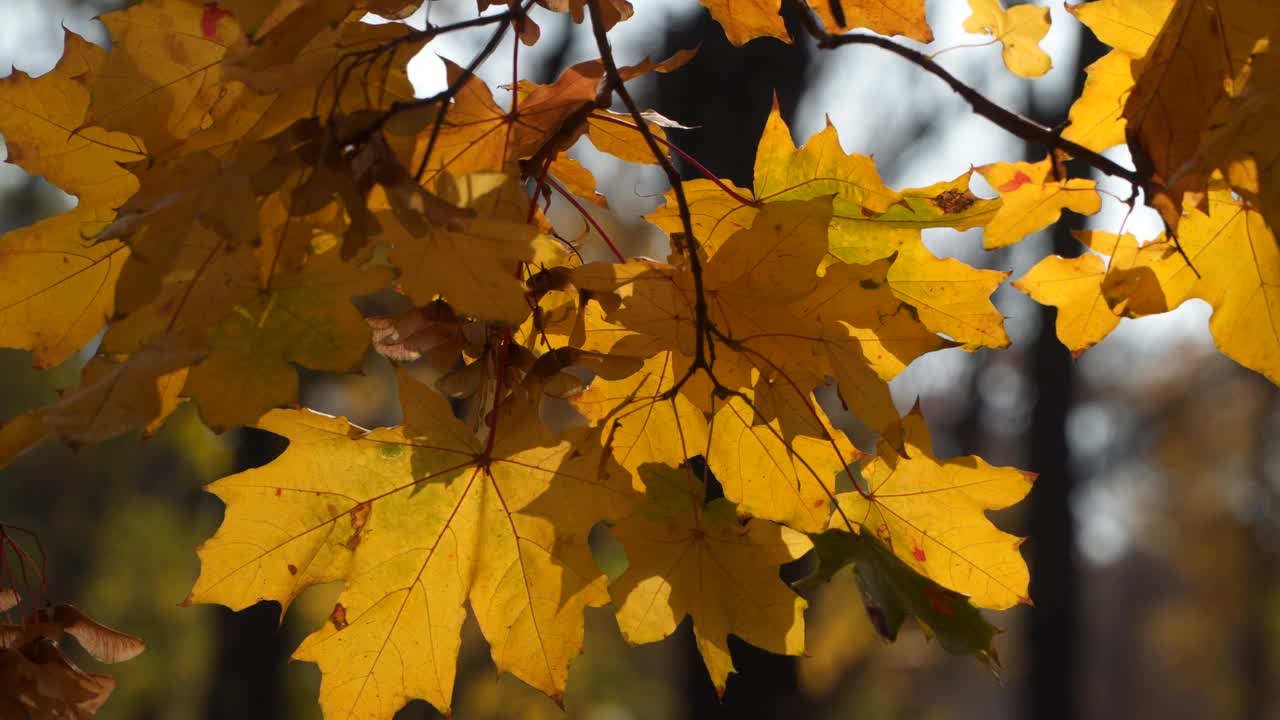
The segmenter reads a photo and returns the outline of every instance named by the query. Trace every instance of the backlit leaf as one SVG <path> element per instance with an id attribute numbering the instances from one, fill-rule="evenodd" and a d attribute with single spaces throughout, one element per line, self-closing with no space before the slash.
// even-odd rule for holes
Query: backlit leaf
<path id="1" fill-rule="evenodd" d="M 855 28 L 866 28 L 884 35 L 902 35 L 926 44 L 933 40 L 933 35 L 925 19 L 925 3 L 921 0 L 809 0 L 808 4 L 818 15 L 829 33 L 839 34 Z M 841 18 L 837 18 L 832 12 L 835 5 L 839 5 Z"/>
<path id="2" fill-rule="evenodd" d="M 304 641 L 295 656 L 321 665 L 321 701 L 327 715 L 388 719 L 412 697 L 425 698 L 444 712 L 449 711 L 465 603 L 469 602 L 489 643 L 495 665 L 554 697 L 563 692 L 569 663 L 581 650 L 583 608 L 607 603 L 603 576 L 595 569 L 585 538 L 596 517 L 624 516 L 633 501 L 628 490 L 614 489 L 599 478 L 598 453 L 584 453 L 569 442 L 543 446 L 529 443 L 528 425 L 516 424 L 490 448 L 453 417 L 446 400 L 424 386 L 402 378 L 406 427 L 363 431 L 342 420 L 304 411 L 274 411 L 264 418 L 263 427 L 288 437 L 291 445 L 275 463 L 219 481 L 209 488 L 228 504 L 228 515 L 217 535 L 201 548 L 202 573 L 188 602 L 216 602 L 239 608 L 267 598 L 286 606 L 309 585 L 341 579 L 347 582 L 327 623 Z M 580 502 L 595 508 L 591 515 L 575 511 Z"/>
<path id="3" fill-rule="evenodd" d="M 902 456 L 882 440 L 877 457 L 862 469 L 858 490 L 838 496 L 839 507 L 830 520 L 831 529 L 849 530 L 850 523 L 875 536 L 910 568 L 949 589 L 968 596 L 977 606 L 1004 609 L 1027 600 L 1028 570 L 1018 550 L 1021 540 L 996 528 L 985 515 L 986 510 L 1004 508 L 1021 500 L 1030 490 L 1033 477 L 1014 468 L 996 468 L 973 456 L 940 461 L 933 456 L 930 437 L 918 408 L 904 419 L 905 445 L 910 457 Z"/>
<path id="4" fill-rule="evenodd" d="M 1003 59 L 1009 70 L 1022 77 L 1033 78 L 1042 76 L 1052 68 L 1052 60 L 1039 46 L 1039 42 L 1047 35 L 1050 25 L 1049 8 L 1021 5 L 1005 10 L 1000 0 L 968 0 L 972 13 L 964 22 L 965 31 L 971 33 L 985 33 L 1004 45 Z"/>
<path id="5" fill-rule="evenodd" d="M 1098 212 L 1102 204 L 1094 181 L 1074 178 L 1060 180 L 1054 173 L 1051 158 L 1046 159 L 1037 163 L 1022 162 L 993 164 L 976 168 L 1000 195 L 1003 204 L 984 230 L 984 248 L 993 249 L 1014 244 L 1027 236 L 1056 222 L 1064 209 L 1087 215 Z"/>
<path id="6" fill-rule="evenodd" d="M 803 651 L 805 601 L 784 585 L 778 577 L 778 567 L 805 554 L 811 547 L 809 540 L 798 532 L 758 518 L 739 523 L 732 504 L 722 498 L 705 504 L 701 481 L 689 475 L 691 471 L 649 464 L 641 467 L 649 498 L 633 514 L 617 523 L 613 531 L 626 549 L 628 564 L 627 570 L 609 588 L 623 637 L 633 643 L 655 642 L 669 636 L 686 616 L 691 616 L 697 645 L 718 692 L 723 693 L 727 677 L 734 669 L 727 638 L 731 633 L 758 647 L 781 654 L 798 655 Z"/>
<path id="7" fill-rule="evenodd" d="M 48 180 L 80 200 L 75 210 L 0 236 L 0 344 L 31 350 L 36 367 L 58 365 L 96 335 L 115 310 L 115 283 L 130 251 L 119 242 L 94 243 L 88 239 L 114 218 L 115 210 L 138 188 L 136 179 L 119 165 L 142 157 L 140 144 L 129 135 L 82 127 L 90 96 L 78 77 L 102 67 L 107 53 L 67 31 L 65 53 L 54 70 L 35 79 L 20 71 L 0 80 L 0 130 L 7 146 L 8 161 Z"/>

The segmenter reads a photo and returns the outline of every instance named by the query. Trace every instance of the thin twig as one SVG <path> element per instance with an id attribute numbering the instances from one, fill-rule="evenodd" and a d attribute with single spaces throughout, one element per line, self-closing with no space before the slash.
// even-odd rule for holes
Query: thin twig
<path id="1" fill-rule="evenodd" d="M 584 219 L 601 237 L 617 259 L 619 263 L 626 263 L 626 257 L 616 246 L 592 214 L 564 187 L 548 175 L 545 179 L 546 184 L 558 193 L 577 210 Z"/>
<path id="2" fill-rule="evenodd" d="M 631 115 L 639 132 L 666 175 L 675 197 L 683 229 L 684 247 L 694 285 L 695 299 L 695 342 L 694 361 L 685 377 L 677 384 L 676 389 L 697 369 L 702 368 L 710 373 L 711 369 L 706 356 L 706 346 L 708 331 L 710 327 L 703 283 L 703 275 L 699 253 L 699 244 L 694 234 L 689 204 L 684 192 L 680 175 L 653 135 L 638 106 L 626 88 L 613 55 L 602 18 L 599 0 L 587 0 L 593 31 L 606 73 L 606 79 L 611 90 L 617 93 Z"/>

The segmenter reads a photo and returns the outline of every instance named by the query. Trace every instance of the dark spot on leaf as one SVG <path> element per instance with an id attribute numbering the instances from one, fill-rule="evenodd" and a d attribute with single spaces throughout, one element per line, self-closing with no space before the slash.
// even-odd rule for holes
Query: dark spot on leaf
<path id="1" fill-rule="evenodd" d="M 874 280 L 866 278 L 859 282 L 859 285 L 864 289 L 873 290 L 879 288 L 881 284 Z"/>
<path id="2" fill-rule="evenodd" d="M 976 202 L 976 196 L 969 192 L 962 192 L 958 190 L 950 189 L 939 194 L 934 198 L 934 202 L 945 214 L 959 214 L 970 208 Z"/>
<path id="3" fill-rule="evenodd" d="M 288 564 L 287 568 L 291 575 L 295 575 L 296 576 L 298 572 L 298 568 L 293 564 Z"/>

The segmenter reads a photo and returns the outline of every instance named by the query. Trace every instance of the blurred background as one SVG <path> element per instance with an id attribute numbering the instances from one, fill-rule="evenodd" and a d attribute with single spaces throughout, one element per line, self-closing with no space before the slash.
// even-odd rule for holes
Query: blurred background
<path id="1" fill-rule="evenodd" d="M 574 664 L 566 697 L 568 716 L 596 720 L 667 718 L 1272 718 L 1280 712 L 1280 395 L 1272 384 L 1216 353 L 1207 332 L 1208 306 L 1193 300 L 1169 315 L 1125 322 L 1106 341 L 1074 361 L 1053 335 L 1053 313 L 1004 286 L 995 296 L 1014 341 L 1010 351 L 938 352 L 916 362 L 892 387 L 902 411 L 920 397 L 940 457 L 971 453 L 1041 473 L 1030 500 L 996 518 L 1005 529 L 1025 536 L 1036 607 L 991 614 L 1004 669 L 997 680 L 972 658 L 950 658 L 913 628 L 889 646 L 871 630 L 852 578 L 840 576 L 815 598 L 808 619 L 807 658 L 774 657 L 734 640 L 736 674 L 718 703 L 686 624 L 667 642 L 627 648 L 606 609 L 588 611 L 586 653 Z M 178 608 L 199 569 L 193 549 L 218 526 L 223 508 L 200 487 L 220 476 L 267 462 L 283 447 L 279 439 L 252 429 L 215 437 L 187 407 L 151 438 L 128 437 L 76 452 L 49 442 L 0 472 L 0 519 L 38 531 L 47 553 L 51 598 L 87 608 L 98 620 L 146 639 L 147 653 L 105 671 L 86 657 L 83 667 L 113 673 L 119 686 L 99 717 L 127 719 L 318 718 L 316 667 L 286 661 L 300 639 L 325 618 L 338 588 L 311 589 L 280 623 L 273 603 L 236 613 L 215 607 Z M 749 187 L 755 147 L 774 93 L 798 143 L 831 121 L 847 151 L 874 154 L 884 179 L 896 188 L 923 185 L 960 175 L 973 164 L 1044 156 L 976 116 L 934 78 L 873 47 L 820 53 L 808 44 L 759 40 L 736 50 L 694 0 L 639 0 L 635 17 L 612 33 L 621 63 L 701 45 L 697 58 L 677 73 L 637 81 L 640 103 L 695 129 L 674 132 L 676 142 L 720 176 Z M 1004 71 L 996 48 L 959 29 L 969 10 L 964 0 L 929 0 L 940 63 L 990 97 L 1049 125 L 1061 122 L 1101 46 L 1053 0 L 1053 30 L 1044 44 L 1056 67 L 1045 78 L 1026 82 Z M 47 72 L 62 52 L 62 26 L 103 44 L 108 38 L 93 16 L 128 4 L 106 0 L 0 0 L 0 68 Z M 926 231 L 926 241 L 935 252 L 1020 275 L 1045 253 L 1078 254 L 1068 230 L 1089 227 L 1155 237 L 1158 221 L 1109 197 L 1095 218 L 1073 218 L 1004 252 L 982 253 L 979 232 Z M 598 218 L 631 254 L 666 255 L 639 216 L 657 205 L 665 188 L 659 170 L 624 164 L 580 143 L 575 153 L 595 174 L 614 209 Z M 474 621 L 466 628 L 454 709 L 460 718 L 557 718 L 565 713 L 509 676 L 497 677 Z M 361 377 L 304 376 L 303 404 L 370 426 L 398 422 L 390 367 L 372 355 Z M 86 355 L 49 371 L 34 371 L 27 353 L 0 350 L 0 420 L 49 402 L 75 382 Z M 596 52 L 587 31 L 540 9 L 543 41 L 520 54 L 521 76 L 541 83 Z M 7 164 L 0 167 L 0 231 L 67 209 L 74 199 Z M 420 95 L 443 88 L 442 56 L 465 63 L 484 37 L 455 35 L 433 44 L 411 66 Z M 410 23 L 445 22 L 475 12 L 471 0 L 431 0 Z M 494 60 L 479 73 L 492 87 L 511 82 L 509 64 Z M 427 704 L 416 701 L 399 714 L 401 719 L 438 717 Z M 1125 198 L 1129 188 L 1103 179 L 1102 187 Z M 583 221 L 565 211 L 552 217 L 565 224 Z"/>

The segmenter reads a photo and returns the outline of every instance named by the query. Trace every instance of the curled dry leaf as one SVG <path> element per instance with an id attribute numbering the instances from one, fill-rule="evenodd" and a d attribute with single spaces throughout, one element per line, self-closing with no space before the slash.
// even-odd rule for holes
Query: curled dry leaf
<path id="1" fill-rule="evenodd" d="M 99 661 L 111 663 L 126 661 L 140 654 L 146 648 L 141 640 L 104 626 L 72 606 L 61 604 L 32 613 L 22 624 L 0 624 L 0 717 L 31 718 L 38 720 L 76 720 L 93 717 L 114 689 L 115 683 L 110 676 L 84 672 L 65 655 L 59 644 L 64 634 L 72 635 L 89 654 Z M 16 591 L 0 589 L 0 604 L 8 597 L 16 602 Z"/>

